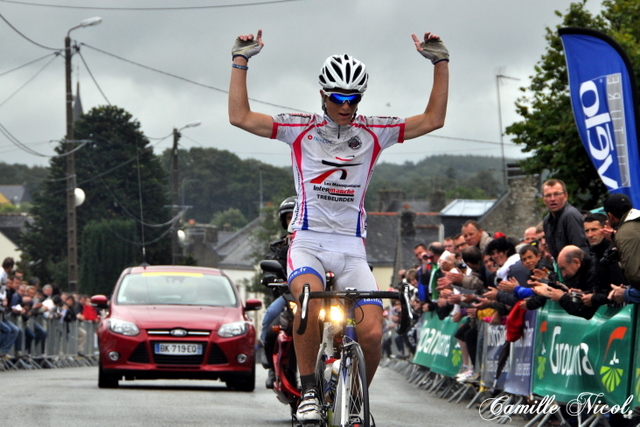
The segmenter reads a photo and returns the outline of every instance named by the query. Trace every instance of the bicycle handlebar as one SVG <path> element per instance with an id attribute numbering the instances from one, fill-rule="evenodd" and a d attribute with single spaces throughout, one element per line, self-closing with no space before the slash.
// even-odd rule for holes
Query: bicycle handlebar
<path id="1" fill-rule="evenodd" d="M 301 309 L 301 322 L 296 332 L 299 336 L 305 333 L 308 321 L 308 303 L 310 299 L 320 299 L 341 298 L 348 299 L 355 302 L 355 301 L 368 298 L 375 299 L 398 299 L 401 304 L 401 320 L 400 325 L 396 328 L 397 334 L 404 335 L 408 330 L 413 316 L 410 308 L 409 297 L 409 290 L 408 285 L 405 285 L 402 292 L 392 291 L 359 291 L 355 290 L 335 291 L 317 291 L 311 292 L 309 284 L 305 284 L 299 298 Z"/>

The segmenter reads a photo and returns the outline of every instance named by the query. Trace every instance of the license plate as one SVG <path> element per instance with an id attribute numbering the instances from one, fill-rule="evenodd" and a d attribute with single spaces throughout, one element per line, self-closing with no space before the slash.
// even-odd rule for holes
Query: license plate
<path id="1" fill-rule="evenodd" d="M 191 344 L 169 343 L 155 343 L 155 354 L 170 355 L 202 355 L 202 344 Z"/>

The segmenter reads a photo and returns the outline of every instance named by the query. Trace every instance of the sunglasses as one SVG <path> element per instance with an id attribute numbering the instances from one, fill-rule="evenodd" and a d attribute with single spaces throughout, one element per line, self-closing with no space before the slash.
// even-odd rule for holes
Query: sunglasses
<path id="1" fill-rule="evenodd" d="M 336 103 L 334 104 L 343 105 L 345 101 L 350 105 L 355 105 L 360 102 L 362 98 L 362 94 L 344 94 L 332 92 L 325 92 L 325 96 L 327 96 L 331 102 Z"/>

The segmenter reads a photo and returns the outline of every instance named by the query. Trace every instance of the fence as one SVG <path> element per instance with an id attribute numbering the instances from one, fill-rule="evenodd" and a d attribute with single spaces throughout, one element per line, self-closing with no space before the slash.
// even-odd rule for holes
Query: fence
<path id="1" fill-rule="evenodd" d="M 18 369 L 35 369 L 69 367 L 94 366 L 98 365 L 96 330 L 98 323 L 82 321 L 65 322 L 61 319 L 46 319 L 41 316 L 30 318 L 25 322 L 22 317 L 9 314 L 5 319 L 18 327 L 20 331 L 20 337 L 9 353 L 0 359 L 0 371 Z M 30 348 L 27 347 L 27 337 L 31 342 Z"/>
<path id="2" fill-rule="evenodd" d="M 466 397 L 471 400 L 467 408 L 486 402 L 478 408 L 483 418 L 505 423 L 519 410 L 519 415 L 526 414 L 531 421 L 526 426 L 542 425 L 554 417 L 563 423 L 566 417 L 574 418 L 580 426 L 603 424 L 608 425 L 609 418 L 623 416 L 629 419 L 640 406 L 640 359 L 636 358 L 640 341 L 637 337 L 638 310 L 635 304 L 622 307 L 601 307 L 592 319 L 588 320 L 567 314 L 557 303 L 549 300 L 543 309 L 526 312 L 523 324 L 523 337 L 512 343 L 506 341 L 504 326 L 481 322 L 478 337 L 476 368 L 480 375 L 478 382 L 460 383 L 453 379 L 462 365 L 462 352 L 454 335 L 459 326 L 448 317 L 443 320 L 431 313 L 425 313 L 416 352 L 412 362 L 397 359 L 386 363 L 406 375 L 410 382 L 446 398 L 459 402 Z"/>

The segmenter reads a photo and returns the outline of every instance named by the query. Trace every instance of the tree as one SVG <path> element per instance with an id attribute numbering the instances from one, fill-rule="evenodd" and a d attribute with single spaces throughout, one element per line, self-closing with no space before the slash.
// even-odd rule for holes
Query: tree
<path id="1" fill-rule="evenodd" d="M 134 236 L 123 236 L 113 232 L 108 234 L 110 239 L 120 239 L 136 249 L 126 264 L 122 261 L 110 264 L 109 256 L 97 262 L 108 263 L 102 267 L 120 272 L 125 266 L 138 264 L 142 261 L 144 251 L 146 263 L 155 264 L 169 263 L 171 258 L 169 227 L 171 218 L 167 190 L 168 177 L 153 152 L 149 142 L 140 130 L 140 124 L 126 111 L 114 106 L 95 107 L 76 122 L 74 130 L 76 140 L 91 140 L 75 152 L 76 166 L 76 186 L 83 189 L 86 195 L 85 203 L 77 209 L 77 235 L 82 237 L 84 228 L 93 221 L 118 220 L 134 220 L 137 226 Z M 26 260 L 36 264 L 31 272 L 45 282 L 56 281 L 63 287 L 67 284 L 66 264 L 67 254 L 66 187 L 66 167 L 65 146 L 62 142 L 55 150 L 60 156 L 53 158 L 50 162 L 48 179 L 42 183 L 41 191 L 34 195 L 35 202 L 32 211 L 35 221 L 27 230 L 21 241 Z M 79 286 L 82 291 L 87 268 L 82 267 L 83 262 L 96 258 L 80 245 L 78 249 L 78 257 L 80 268 Z"/>
<path id="2" fill-rule="evenodd" d="M 85 225 L 82 233 L 80 246 L 83 250 L 83 256 L 80 265 L 80 276 L 82 280 L 82 292 L 89 294 L 110 294 L 122 270 L 126 267 L 132 265 L 132 260 L 136 259 L 136 246 L 128 242 L 136 240 L 137 231 L 136 222 L 132 220 L 107 219 L 98 221 L 91 221 Z"/>
<path id="3" fill-rule="evenodd" d="M 229 228 L 229 231 L 236 231 L 247 225 L 248 222 L 240 210 L 235 208 L 231 208 L 222 212 L 218 212 L 214 214 L 212 219 L 211 224 L 215 225 L 221 230 Z"/>
<path id="4" fill-rule="evenodd" d="M 30 167 L 26 165 L 18 164 L 7 164 L 3 162 L 0 162 L 0 185 L 25 185 L 31 194 L 38 192 L 40 184 L 46 177 L 48 172 L 48 168 L 40 166 L 36 166 Z"/>
<path id="5" fill-rule="evenodd" d="M 209 222 L 214 214 L 233 208 L 240 210 L 244 216 L 250 220 L 258 217 L 261 194 L 264 201 L 283 199 L 295 193 L 291 169 L 271 166 L 254 159 L 243 160 L 229 151 L 212 148 L 193 147 L 188 150 L 178 150 L 178 162 L 180 181 L 179 190 L 183 203 L 192 207 L 188 212 L 188 216 L 203 224 Z M 170 150 L 164 150 L 162 157 L 162 163 L 168 171 L 170 161 Z"/>
<path id="6" fill-rule="evenodd" d="M 471 187 L 477 186 L 481 190 L 484 192 L 484 196 L 481 198 L 496 198 L 501 196 L 502 192 L 502 184 L 495 178 L 495 174 L 493 172 L 486 170 L 482 170 L 477 173 L 474 178 L 468 180 L 465 184 L 466 186 Z"/>
<path id="7" fill-rule="evenodd" d="M 506 133 L 514 136 L 514 143 L 524 145 L 523 151 L 533 155 L 522 161 L 521 165 L 524 171 L 530 174 L 542 173 L 548 169 L 550 177 L 562 179 L 566 183 L 573 202 L 578 208 L 590 209 L 598 205 L 603 199 L 607 191 L 586 153 L 580 140 L 574 120 L 570 104 L 566 66 L 561 42 L 556 30 L 546 28 L 548 45 L 546 52 L 535 66 L 535 75 L 531 77 L 531 85 L 526 90 L 530 94 L 520 98 L 516 104 L 517 113 L 524 119 L 506 128 Z M 595 16 L 585 9 L 585 1 L 572 3 L 566 15 L 555 12 L 564 19 L 560 27 L 586 27 L 606 33 L 623 46 L 630 57 L 637 80 L 640 69 L 640 7 L 637 1 L 627 0 L 609 0 L 603 2 L 603 13 Z"/>

